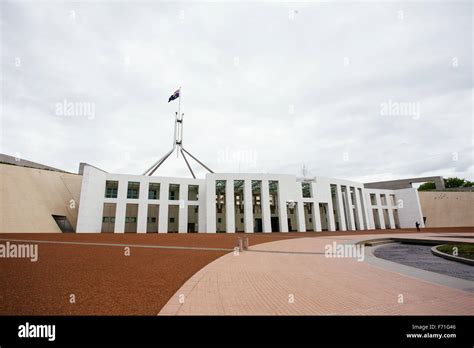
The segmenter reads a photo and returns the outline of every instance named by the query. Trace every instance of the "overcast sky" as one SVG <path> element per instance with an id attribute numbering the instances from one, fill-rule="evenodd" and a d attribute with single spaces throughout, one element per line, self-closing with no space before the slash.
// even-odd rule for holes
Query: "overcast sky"
<path id="1" fill-rule="evenodd" d="M 2 94 L 1 152 L 70 171 L 76 172 L 79 162 L 86 162 L 110 172 L 140 174 L 172 147 L 174 115 L 179 100 L 167 103 L 169 97 L 180 85 L 182 89 L 181 109 L 185 114 L 184 147 L 216 172 L 249 172 L 302 174 L 304 164 L 307 176 L 324 176 L 369 181 L 430 175 L 457 176 L 473 179 L 473 137 L 472 2 L 433 2 L 408 4 L 391 2 L 333 3 L 311 3 L 235 2 L 224 4 L 210 3 L 126 2 L 50 2 L 1 2 Z M 174 155 L 155 175 L 189 175 L 182 159 Z M 193 163 L 201 177 L 204 173 Z"/>

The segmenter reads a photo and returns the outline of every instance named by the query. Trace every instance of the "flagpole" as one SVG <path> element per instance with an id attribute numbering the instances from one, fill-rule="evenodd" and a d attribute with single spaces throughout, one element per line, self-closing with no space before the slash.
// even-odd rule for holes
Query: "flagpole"
<path id="1" fill-rule="evenodd" d="M 183 136 L 184 125 L 183 123 L 184 113 L 180 113 L 180 118 L 181 120 L 180 125 L 181 123 L 180 130 L 180 145 L 182 148 Z M 180 87 L 180 96 L 179 107 L 180 109 L 181 99 L 181 85 Z"/>
<path id="2" fill-rule="evenodd" d="M 181 114 L 181 86 L 178 91 L 179 91 L 178 112 L 175 112 L 175 119 L 174 138 L 173 145 L 172 149 L 168 152 L 160 159 L 156 162 L 146 171 L 142 174 L 145 175 L 152 176 L 157 169 L 168 159 L 175 149 L 177 150 L 177 156 L 179 159 L 179 151 L 183 156 L 184 160 L 193 177 L 196 178 L 185 153 L 189 156 L 204 168 L 211 173 L 215 173 L 211 169 L 206 166 L 194 156 L 185 149 L 184 149 L 182 145 L 183 139 L 183 114 Z M 176 99 L 174 94 L 169 98 L 168 102 Z"/>
<path id="3" fill-rule="evenodd" d="M 180 108 L 181 102 L 181 85 L 179 88 L 179 95 L 178 99 L 179 99 L 178 104 L 178 108 L 177 123 L 180 120 L 181 116 Z M 179 126 L 177 126 L 177 132 L 179 133 L 181 132 L 182 124 Z M 177 158 L 179 158 L 179 151 L 177 148 Z M 179 134 L 178 139 L 181 139 L 181 135 L 180 136 Z"/>

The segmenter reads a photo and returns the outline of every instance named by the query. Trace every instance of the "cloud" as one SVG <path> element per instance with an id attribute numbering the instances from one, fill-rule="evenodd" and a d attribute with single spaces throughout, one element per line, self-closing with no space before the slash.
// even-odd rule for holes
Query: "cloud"
<path id="1" fill-rule="evenodd" d="M 174 114 L 178 102 L 167 103 L 168 96 L 182 85 L 182 110 L 185 114 L 184 143 L 186 148 L 217 172 L 277 172 L 301 175 L 303 165 L 314 175 L 369 181 L 424 175 L 456 175 L 473 180 L 472 109 L 472 3 L 310 3 L 300 4 L 264 3 L 154 3 L 142 2 L 61 3 L 3 2 L 2 7 L 2 152 L 76 172 L 79 162 L 87 162 L 112 172 L 140 174 L 171 148 Z M 58 115 L 54 108 L 58 103 L 89 104 L 94 106 L 94 115 Z M 382 115 L 381 104 L 389 102 L 419 106 L 420 114 Z M 174 155 L 157 173 L 164 175 L 188 175 L 185 163 Z M 206 172 L 194 165 L 197 174 Z"/>

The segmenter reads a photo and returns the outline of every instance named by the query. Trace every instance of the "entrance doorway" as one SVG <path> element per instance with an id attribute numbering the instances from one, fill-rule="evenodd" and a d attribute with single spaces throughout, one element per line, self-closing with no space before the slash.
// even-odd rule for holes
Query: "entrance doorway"
<path id="1" fill-rule="evenodd" d="M 272 232 L 280 232 L 279 223 L 279 217 L 271 217 L 271 224 Z"/>
<path id="2" fill-rule="evenodd" d="M 329 229 L 329 218 L 328 214 L 329 214 L 328 204 L 326 203 L 319 203 L 319 209 L 321 224 L 321 230 L 324 231 L 328 231 Z"/>
<path id="3" fill-rule="evenodd" d="M 380 221 L 378 211 L 378 209 L 373 209 L 373 214 L 375 229 L 381 229 Z"/>

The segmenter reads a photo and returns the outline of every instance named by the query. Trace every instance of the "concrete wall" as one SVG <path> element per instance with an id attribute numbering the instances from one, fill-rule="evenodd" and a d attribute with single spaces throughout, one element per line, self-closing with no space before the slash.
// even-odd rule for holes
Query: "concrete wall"
<path id="1" fill-rule="evenodd" d="M 0 233 L 19 232 L 31 233 L 40 232 L 61 232 L 52 215 L 66 216 L 72 226 L 76 227 L 78 212 L 82 177 L 75 174 L 4 164 L 0 164 Z"/>
<path id="2" fill-rule="evenodd" d="M 303 203 L 313 203 L 312 230 L 321 231 L 321 220 L 319 212 L 319 203 L 328 204 L 328 229 L 335 231 L 335 223 L 330 185 L 337 185 L 337 205 L 342 218 L 341 230 L 354 230 L 357 226 L 361 229 L 375 229 L 373 209 L 377 208 L 381 227 L 385 228 L 384 209 L 388 215 L 388 227 L 395 228 L 394 211 L 397 209 L 401 228 L 414 228 L 416 220 L 422 223 L 422 216 L 426 217 L 426 227 L 441 227 L 474 226 L 474 192 L 418 192 L 413 188 L 397 190 L 367 189 L 361 183 L 330 178 L 318 177 L 311 181 L 311 197 L 302 198 L 301 180 L 291 175 L 269 174 L 208 174 L 204 180 L 197 179 L 154 177 L 131 175 L 110 174 L 89 165 L 84 166 L 83 176 L 62 172 L 4 164 L 0 164 L 0 232 L 61 232 L 51 215 L 66 216 L 77 232 L 96 233 L 102 230 L 103 203 L 115 203 L 117 211 L 114 232 L 124 233 L 126 203 L 138 203 L 138 232 L 146 232 L 147 204 L 159 204 L 159 232 L 168 232 L 168 206 L 179 206 L 178 232 L 187 232 L 188 207 L 199 205 L 198 222 L 199 232 L 216 232 L 215 193 L 215 180 L 226 180 L 229 184 L 226 188 L 226 204 L 224 224 L 226 232 L 236 232 L 233 199 L 233 180 L 245 180 L 244 191 L 245 207 L 243 230 L 252 233 L 254 228 L 251 199 L 251 180 L 262 180 L 262 212 L 263 232 L 271 232 L 268 188 L 269 180 L 278 180 L 280 231 L 288 232 L 286 202 L 292 200 L 297 203 L 296 214 L 291 225 L 299 231 L 305 231 L 309 216 L 304 216 Z M 104 198 L 106 179 L 119 181 L 118 198 Z M 140 198 L 136 200 L 126 198 L 128 181 L 140 181 Z M 148 200 L 148 182 L 160 183 L 160 200 Z M 188 185 L 199 185 L 199 201 L 187 201 Z M 169 184 L 180 184 L 179 200 L 168 200 Z M 370 193 L 376 194 L 376 205 L 371 205 Z M 341 186 L 346 186 L 347 192 L 343 200 Z M 383 193 L 388 201 L 383 205 L 380 198 Z M 355 189 L 355 201 L 350 194 L 351 186 Z M 344 214 L 344 203 L 348 213 L 346 226 Z M 396 199 L 396 205 L 389 198 L 393 193 Z"/>
<path id="3" fill-rule="evenodd" d="M 159 221 L 158 232 L 163 233 L 168 232 L 169 214 L 169 206 L 179 206 L 179 226 L 170 228 L 181 233 L 187 233 L 188 206 L 199 205 L 199 232 L 203 232 L 205 227 L 205 208 L 203 203 L 205 198 L 204 180 L 195 179 L 133 175 L 117 174 L 111 174 L 94 167 L 86 165 L 83 172 L 84 179 L 81 194 L 81 200 L 82 204 L 79 213 L 77 229 L 77 233 L 96 233 L 101 232 L 104 203 L 116 203 L 116 212 L 114 233 L 125 233 L 125 214 L 127 204 L 138 204 L 138 210 L 137 233 L 146 233 L 148 204 L 159 204 Z M 105 188 L 107 180 L 118 181 L 118 193 L 117 198 L 105 198 Z M 140 182 L 139 199 L 127 199 L 128 182 Z M 148 199 L 148 188 L 150 182 L 160 184 L 160 199 Z M 199 185 L 199 201 L 188 201 L 188 185 Z M 175 200 L 169 200 L 169 184 L 180 184 L 179 198 Z M 176 217 L 174 224 L 178 223 Z"/>
<path id="4" fill-rule="evenodd" d="M 391 190 L 369 189 L 366 188 L 364 192 L 366 199 L 368 210 L 368 216 L 370 229 L 376 228 L 375 223 L 376 217 L 374 217 L 374 213 L 376 210 L 381 229 L 391 228 L 395 228 L 395 219 L 394 212 L 397 211 L 399 219 L 399 228 L 414 228 L 416 221 L 420 222 L 421 227 L 423 227 L 422 214 L 416 189 L 412 188 L 396 190 Z M 375 203 L 374 205 L 370 198 L 371 194 L 375 195 Z M 385 202 L 382 201 L 382 195 L 386 196 Z M 392 201 L 392 194 L 395 201 Z M 384 215 L 384 211 L 386 211 L 386 215 Z"/>
<path id="5" fill-rule="evenodd" d="M 474 192 L 453 192 L 419 191 L 419 198 L 424 217 L 426 217 L 426 227 L 449 227 L 474 226 Z"/>
<path id="6" fill-rule="evenodd" d="M 400 223 L 402 228 L 414 228 L 417 221 L 420 223 L 420 227 L 424 227 L 422 209 L 420 205 L 419 197 L 417 189 L 413 188 L 407 188 L 409 189 L 396 190 L 396 195 L 397 203 L 399 207 L 398 212 L 399 210 Z"/>
<path id="7" fill-rule="evenodd" d="M 439 176 L 433 176 L 431 177 L 423 177 L 402 179 L 386 181 L 366 183 L 363 185 L 367 188 L 384 189 L 391 189 L 395 190 L 409 188 L 413 188 L 412 184 L 415 183 L 434 182 L 436 189 L 444 189 L 445 187 L 444 181 L 443 177 Z"/>
<path id="8" fill-rule="evenodd" d="M 393 190 L 365 189 L 361 183 L 331 178 L 318 177 L 311 180 L 305 180 L 310 186 L 311 197 L 303 197 L 302 180 L 293 175 L 273 174 L 213 173 L 207 174 L 204 180 L 196 179 L 138 176 L 134 175 L 109 174 L 90 166 L 85 166 L 77 231 L 94 233 L 101 232 L 104 203 L 116 203 L 115 225 L 113 229 L 114 233 L 123 233 L 124 229 L 127 204 L 138 204 L 137 233 L 146 232 L 148 204 L 159 204 L 159 232 L 177 231 L 183 233 L 187 232 L 189 206 L 199 206 L 199 232 L 213 233 L 220 232 L 234 233 L 238 230 L 248 233 L 253 233 L 261 223 L 261 231 L 267 233 L 272 231 L 272 220 L 279 223 L 276 230 L 288 233 L 290 220 L 292 230 L 303 232 L 308 230 L 321 231 L 323 223 L 321 217 L 319 203 L 327 207 L 328 215 L 324 222 L 325 228 L 331 231 L 336 231 L 336 222 L 333 210 L 337 209 L 339 231 L 375 229 L 373 208 L 378 209 L 378 218 L 381 223 L 381 228 L 396 228 L 394 213 L 397 209 L 400 227 L 413 227 L 416 220 L 423 222 L 416 189 Z M 238 214 L 236 227 L 234 180 L 243 181 L 244 214 Z M 216 210 L 216 182 L 218 181 L 225 181 L 225 195 L 221 213 Z M 106 180 L 119 181 L 117 198 L 105 198 Z M 270 202 L 270 181 L 278 182 L 277 209 L 272 213 Z M 147 199 L 149 182 L 160 183 L 160 198 L 156 200 Z M 139 199 L 127 198 L 127 190 L 128 182 L 140 182 Z M 188 185 L 199 185 L 199 201 L 187 200 Z M 169 184 L 179 184 L 179 200 L 168 200 Z M 252 192 L 252 180 L 261 182 L 259 202 L 254 204 Z M 169 206 L 179 207 L 179 213 L 174 212 L 174 222 L 170 225 Z M 313 204 L 312 215 L 305 214 L 304 203 Z M 287 209 L 289 200 L 296 203 L 294 210 Z M 332 200 L 331 186 L 335 187 L 335 207 Z M 377 201 L 373 205 L 370 200 L 371 193 L 376 195 Z M 386 202 L 381 201 L 381 194 L 386 196 Z M 405 206 L 398 206 L 398 201 L 404 202 Z"/>
<path id="9" fill-rule="evenodd" d="M 102 224 L 102 220 L 105 186 L 106 177 L 107 173 L 92 166 L 85 166 L 83 170 L 83 181 L 81 191 L 81 204 L 78 215 L 79 216 L 77 225 L 76 232 L 96 232 L 101 231 Z"/>

